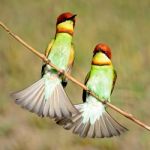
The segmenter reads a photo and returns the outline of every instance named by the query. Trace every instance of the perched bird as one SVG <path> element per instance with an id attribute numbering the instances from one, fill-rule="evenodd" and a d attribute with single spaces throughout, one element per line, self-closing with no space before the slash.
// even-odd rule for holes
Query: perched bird
<path id="1" fill-rule="evenodd" d="M 37 114 L 40 116 L 47 116 L 51 118 L 53 118 L 58 117 L 56 118 L 68 117 L 72 115 L 72 113 L 76 113 L 77 111 L 68 98 L 63 88 L 64 87 L 66 86 L 67 82 L 66 78 L 61 74 L 60 74 L 54 69 L 48 65 L 44 64 L 41 72 L 42 76 L 40 80 L 36 82 L 32 85 L 25 89 L 21 91 L 16 92 L 11 95 L 15 102 L 28 110 Z M 55 37 L 50 43 L 47 48 L 45 52 L 46 57 L 51 61 L 51 63 L 55 64 L 57 67 L 65 72 L 70 73 L 74 60 L 74 51 L 72 41 L 74 31 L 75 23 L 75 15 L 69 12 L 67 12 L 62 14 L 57 18 L 56 27 L 56 32 Z"/>
<path id="2" fill-rule="evenodd" d="M 117 136 L 126 131 L 127 129 L 121 125 L 114 119 L 112 117 L 106 110 L 106 106 L 101 102 L 97 99 L 84 90 L 83 93 L 83 104 L 75 105 L 75 106 L 79 111 L 79 113 L 74 114 L 70 119 L 66 118 L 62 119 L 56 119 L 57 124 L 62 125 L 63 125 L 65 129 L 73 129 L 73 133 L 80 135 L 82 137 L 86 137 L 99 138 Z M 85 83 L 89 90 L 96 94 L 100 99 L 101 100 L 105 102 L 106 101 L 110 102 L 110 97 L 114 88 L 117 76 L 116 72 L 113 67 L 111 60 L 111 51 L 109 47 L 105 44 L 98 44 L 95 48 L 93 52 L 92 64 L 91 69 L 88 74 L 85 80 Z"/>

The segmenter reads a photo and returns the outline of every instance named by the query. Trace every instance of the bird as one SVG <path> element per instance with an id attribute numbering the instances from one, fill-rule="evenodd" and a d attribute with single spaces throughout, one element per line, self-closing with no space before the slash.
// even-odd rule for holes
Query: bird
<path id="1" fill-rule="evenodd" d="M 65 129 L 70 130 L 70 129 L 74 130 L 72 132 L 82 137 L 99 138 L 118 136 L 124 132 L 128 130 L 128 129 L 123 126 L 119 123 L 107 112 L 105 103 L 110 101 L 110 97 L 113 91 L 117 76 L 117 74 L 113 66 L 111 59 L 112 57 L 111 50 L 107 45 L 103 43 L 100 43 L 95 46 L 93 53 L 93 56 L 91 64 L 91 68 L 86 77 L 85 82 L 86 87 L 87 86 L 88 90 L 93 92 L 101 101 L 100 101 L 89 93 L 88 91 L 84 90 L 83 91 L 82 100 L 83 98 L 83 103 L 75 105 L 76 109 L 78 109 L 78 112 L 72 115 L 73 116 L 69 118 L 55 119 L 55 120 L 58 125 L 62 125 Z"/>
<path id="2" fill-rule="evenodd" d="M 56 118 L 68 117 L 77 112 L 77 110 L 73 105 L 69 99 L 64 89 L 65 88 L 67 84 L 67 80 L 64 75 L 60 73 L 56 70 L 50 66 L 46 64 L 43 64 L 41 71 L 41 79 L 34 83 L 30 86 L 20 91 L 15 92 L 11 94 L 11 96 L 15 101 L 16 103 L 20 105 L 24 108 L 42 117 L 48 117 L 53 118 L 58 117 Z M 72 39 L 73 41 L 73 36 L 76 19 L 75 20 L 76 16 L 77 15 L 70 12 L 65 12 L 58 16 L 56 24 L 56 32 L 54 37 L 48 45 L 47 49 L 45 51 L 45 55 L 51 63 L 55 65 L 61 70 L 66 73 L 70 74 L 73 65 L 74 59 L 74 49 Z"/>

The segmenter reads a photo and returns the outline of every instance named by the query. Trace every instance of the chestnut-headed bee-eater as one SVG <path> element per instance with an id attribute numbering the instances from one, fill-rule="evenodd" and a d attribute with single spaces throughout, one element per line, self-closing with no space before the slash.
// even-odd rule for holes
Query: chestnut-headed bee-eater
<path id="1" fill-rule="evenodd" d="M 80 135 L 82 137 L 86 137 L 99 138 L 117 136 L 126 131 L 127 129 L 117 122 L 106 110 L 106 105 L 101 102 L 97 99 L 88 93 L 87 91 L 83 90 L 83 94 L 82 98 L 84 103 L 82 104 L 75 105 L 75 106 L 79 111 L 79 113 L 73 115 L 70 119 L 66 118 L 60 120 L 56 119 L 57 124 L 62 125 L 63 125 L 65 129 L 72 129 L 73 127 L 73 133 Z M 111 51 L 109 47 L 105 44 L 98 44 L 95 48 L 93 52 L 92 64 L 91 69 L 88 74 L 85 80 L 85 84 L 88 88 L 91 91 L 97 95 L 100 99 L 101 100 L 105 102 L 106 101 L 110 102 L 110 97 L 114 88 L 117 76 L 116 71 L 115 71 L 111 61 Z"/>
<path id="2" fill-rule="evenodd" d="M 22 91 L 16 92 L 11 95 L 15 102 L 28 110 L 37 114 L 40 116 L 47 116 L 51 118 L 53 118 L 58 117 L 56 118 L 68 117 L 72 115 L 72 113 L 78 112 L 77 111 L 77 110 L 70 101 L 63 88 L 64 87 L 66 86 L 67 82 L 66 78 L 61 74 L 60 74 L 54 69 L 45 63 L 42 68 L 42 77 L 41 79 Z M 51 41 L 46 50 L 45 54 L 48 59 L 55 65 L 60 69 L 68 73 L 71 73 L 72 66 L 74 61 L 74 51 L 72 41 L 74 31 L 75 23 L 75 15 L 69 12 L 67 12 L 62 14 L 57 18 L 55 38 Z"/>

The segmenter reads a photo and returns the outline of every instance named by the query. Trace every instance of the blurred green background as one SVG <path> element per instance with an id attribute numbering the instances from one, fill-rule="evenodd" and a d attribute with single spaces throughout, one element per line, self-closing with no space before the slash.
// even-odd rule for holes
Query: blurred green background
<path id="1" fill-rule="evenodd" d="M 95 0 L 91 1 L 83 0 L 77 0 L 73 1 L 67 0 L 44 0 L 40 1 L 36 0 L 0 0 L 0 20 L 7 24 L 11 29 L 25 40 L 29 44 L 43 53 L 49 41 L 54 37 L 55 29 L 56 17 L 63 12 L 68 11 L 78 14 L 77 19 L 74 37 L 74 41 L 76 54 L 76 58 L 72 75 L 82 82 L 86 74 L 90 68 L 90 63 L 93 49 L 97 43 L 102 42 L 106 43 L 111 47 L 113 55 L 113 62 L 118 74 L 118 77 L 114 92 L 111 99 L 113 104 L 131 113 L 144 122 L 150 125 L 150 50 L 150 0 L 144 0 L 140 1 L 134 0 Z M 122 136 L 109 139 L 97 139 L 81 138 L 67 131 L 56 125 L 52 120 L 41 118 L 19 107 L 10 99 L 9 94 L 14 91 L 24 88 L 40 78 L 41 60 L 27 50 L 15 40 L 9 36 L 5 31 L 0 28 L 0 150 L 86 150 L 146 150 L 150 149 L 150 132 L 138 126 L 122 116 L 109 109 L 113 115 L 118 120 L 130 130 Z M 81 97 L 82 89 L 70 81 L 67 87 L 67 92 L 70 98 L 74 103 L 81 102 Z"/>

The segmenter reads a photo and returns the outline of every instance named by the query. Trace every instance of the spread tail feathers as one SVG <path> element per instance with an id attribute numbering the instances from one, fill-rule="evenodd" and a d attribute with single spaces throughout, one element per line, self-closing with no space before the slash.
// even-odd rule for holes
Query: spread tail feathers
<path id="1" fill-rule="evenodd" d="M 65 92 L 61 84 L 61 82 L 59 78 L 55 76 L 51 77 L 52 76 L 48 75 L 42 78 L 29 87 L 21 91 L 11 94 L 12 98 L 14 99 L 16 103 L 20 105 L 24 108 L 28 109 L 28 110 L 37 114 L 40 116 L 47 116 L 53 118 L 57 117 L 58 118 L 66 117 L 70 117 L 72 114 L 77 112 L 76 108 L 72 105 Z"/>
<path id="2" fill-rule="evenodd" d="M 101 138 L 107 137 L 118 136 L 122 133 L 126 131 L 127 131 L 127 129 L 121 125 L 114 119 L 110 115 L 107 111 L 106 113 L 105 107 L 102 103 L 97 101 L 96 99 L 91 96 L 90 95 L 87 101 L 88 102 L 82 103 L 84 104 L 75 105 L 76 107 L 79 111 L 79 113 L 75 114 L 70 118 L 72 119 L 63 118 L 65 119 L 56 120 L 57 124 L 62 125 L 63 125 L 64 128 L 70 130 L 68 129 L 73 129 L 73 133 L 80 135 L 82 137 Z"/>

